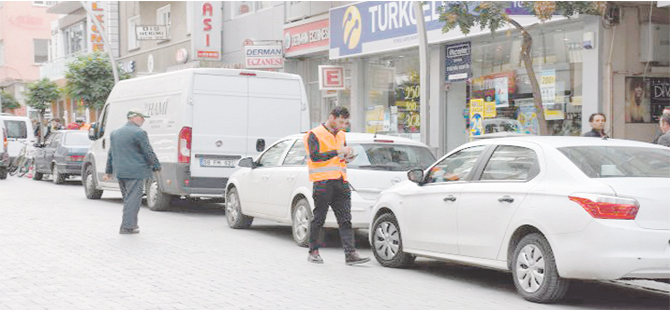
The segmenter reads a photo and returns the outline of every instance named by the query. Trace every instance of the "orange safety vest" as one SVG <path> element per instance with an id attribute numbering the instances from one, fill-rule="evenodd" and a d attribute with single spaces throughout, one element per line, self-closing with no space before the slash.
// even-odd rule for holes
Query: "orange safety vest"
<path id="1" fill-rule="evenodd" d="M 309 178 L 310 182 L 314 182 L 326 180 L 332 180 L 342 178 L 346 181 L 347 180 L 346 171 L 346 162 L 338 156 L 336 156 L 326 161 L 318 162 L 313 162 L 310 157 L 309 142 L 308 142 L 310 133 L 314 133 L 319 142 L 319 152 L 327 152 L 340 149 L 345 143 L 345 134 L 343 131 L 339 131 L 336 136 L 335 136 L 322 125 L 321 125 L 308 132 L 303 138 L 307 156 L 307 164 L 309 172 Z"/>

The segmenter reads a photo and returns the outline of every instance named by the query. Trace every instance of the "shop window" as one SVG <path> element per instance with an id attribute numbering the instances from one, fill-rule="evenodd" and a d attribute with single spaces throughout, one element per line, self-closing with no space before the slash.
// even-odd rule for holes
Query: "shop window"
<path id="1" fill-rule="evenodd" d="M 34 44 L 34 63 L 43 63 L 48 62 L 49 58 L 48 56 L 49 52 L 49 41 L 51 40 L 43 39 L 35 39 L 33 40 Z"/>
<path id="2" fill-rule="evenodd" d="M 128 37 L 128 51 L 131 51 L 140 48 L 140 42 L 141 41 L 137 40 L 137 35 L 136 28 L 140 23 L 140 16 L 135 16 L 128 19 L 128 29 L 127 33 Z"/>

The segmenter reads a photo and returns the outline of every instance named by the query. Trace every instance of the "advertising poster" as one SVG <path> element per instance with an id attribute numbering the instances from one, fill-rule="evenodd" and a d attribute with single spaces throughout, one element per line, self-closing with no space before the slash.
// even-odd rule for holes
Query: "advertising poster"
<path id="1" fill-rule="evenodd" d="M 452 82 L 465 80 L 471 77 L 471 42 L 464 42 L 461 43 L 446 45 L 446 78 L 447 82 Z"/>
<path id="2" fill-rule="evenodd" d="M 367 133 L 374 133 L 383 132 L 384 126 L 384 107 L 381 105 L 377 105 L 369 108 L 366 112 L 366 120 L 365 125 Z"/>
<path id="3" fill-rule="evenodd" d="M 542 99 L 544 114 L 546 120 L 560 120 L 566 118 L 563 109 L 563 102 L 556 102 L 556 72 L 554 68 L 549 70 L 542 70 L 540 78 L 540 88 Z"/>
<path id="4" fill-rule="evenodd" d="M 495 97 L 496 107 L 500 108 L 505 107 L 509 107 L 508 82 L 508 77 L 499 77 L 494 79 Z"/>
<path id="5" fill-rule="evenodd" d="M 645 80 L 641 77 L 626 77 L 625 82 L 625 119 L 626 123 L 648 123 L 652 122 L 650 102 L 650 79 Z"/>
<path id="6" fill-rule="evenodd" d="M 651 78 L 651 86 L 651 98 L 650 102 L 651 106 L 652 120 L 654 122 L 658 121 L 658 117 L 662 114 L 663 109 L 667 107 L 670 108 L 670 78 L 664 77 L 666 78 Z"/>
<path id="7" fill-rule="evenodd" d="M 539 124 L 537 118 L 537 111 L 534 105 L 534 100 L 531 98 L 527 99 L 519 99 L 515 100 L 515 103 L 518 108 L 517 120 L 521 123 L 522 129 L 524 133 L 536 135 L 539 134 Z"/>
<path id="8" fill-rule="evenodd" d="M 484 118 L 494 118 L 497 116 L 496 103 L 497 102 L 491 101 L 485 101 L 484 105 L 485 107 L 484 114 Z"/>
<path id="9" fill-rule="evenodd" d="M 470 104 L 470 136 L 477 136 L 483 134 L 484 105 L 484 99 L 471 99 Z"/>

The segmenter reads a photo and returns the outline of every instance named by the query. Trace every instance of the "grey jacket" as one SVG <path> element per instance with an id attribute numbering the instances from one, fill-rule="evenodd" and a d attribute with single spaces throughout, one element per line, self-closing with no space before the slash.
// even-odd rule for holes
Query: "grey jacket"
<path id="1" fill-rule="evenodd" d="M 113 131 L 110 136 L 110 147 L 105 171 L 108 174 L 113 174 L 118 179 L 152 179 L 152 171 L 156 171 L 161 169 L 161 165 L 150 144 L 147 133 L 138 126 L 129 121 L 127 124 Z"/>
<path id="2" fill-rule="evenodd" d="M 657 143 L 660 145 L 662 145 L 670 147 L 670 132 L 668 132 L 658 137 L 658 139 Z"/>

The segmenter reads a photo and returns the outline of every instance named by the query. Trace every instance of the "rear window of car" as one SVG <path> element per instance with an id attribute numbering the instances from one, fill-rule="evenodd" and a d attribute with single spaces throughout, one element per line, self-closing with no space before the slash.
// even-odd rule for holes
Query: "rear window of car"
<path id="1" fill-rule="evenodd" d="M 88 136 L 87 132 L 83 131 L 78 131 L 80 132 L 70 132 L 66 133 L 64 143 L 64 145 L 71 146 L 89 146 L 91 142 L 88 138 Z"/>
<path id="2" fill-rule="evenodd" d="M 27 137 L 27 131 L 26 124 L 24 121 L 12 120 L 6 120 L 4 121 L 7 132 L 7 138 L 26 139 Z"/>
<path id="3" fill-rule="evenodd" d="M 670 178 L 670 148 L 666 150 L 657 148 L 633 147 L 580 146 L 578 147 L 564 147 L 557 149 L 566 156 L 584 173 L 590 178 L 629 177 L 651 177 Z"/>
<path id="4" fill-rule="evenodd" d="M 347 168 L 375 170 L 400 171 L 405 171 L 418 168 L 425 169 L 435 162 L 435 158 L 432 154 L 429 149 L 425 147 L 387 143 L 353 144 L 352 142 L 351 146 L 357 154 L 357 157 L 351 162 L 347 164 Z"/>

